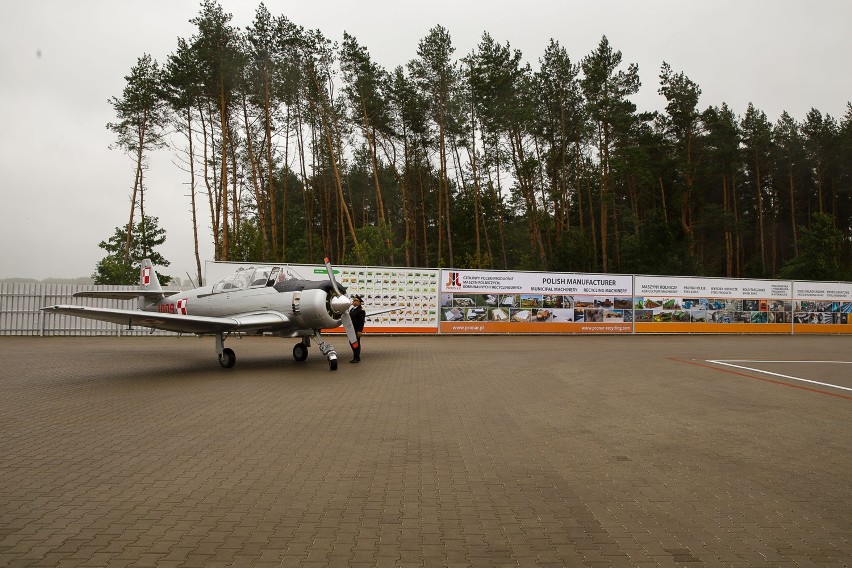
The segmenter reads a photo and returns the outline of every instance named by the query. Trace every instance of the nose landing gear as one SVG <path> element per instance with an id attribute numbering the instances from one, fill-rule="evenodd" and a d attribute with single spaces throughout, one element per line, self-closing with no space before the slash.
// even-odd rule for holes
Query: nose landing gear
<path id="1" fill-rule="evenodd" d="M 329 370 L 334 371 L 338 369 L 338 363 L 337 354 L 332 345 L 323 340 L 319 331 L 315 329 L 313 339 L 317 344 L 321 352 L 327 359 L 329 366 Z M 296 361 L 304 361 L 308 355 L 308 349 L 311 339 L 310 337 L 303 337 L 302 341 L 294 346 L 293 351 L 293 356 Z"/>

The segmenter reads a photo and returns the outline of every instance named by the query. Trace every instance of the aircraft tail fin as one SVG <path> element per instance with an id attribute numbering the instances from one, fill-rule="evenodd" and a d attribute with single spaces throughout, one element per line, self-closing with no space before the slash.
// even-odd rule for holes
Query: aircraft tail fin
<path id="1" fill-rule="evenodd" d="M 147 297 L 150 298 L 152 294 L 162 293 L 163 291 L 158 278 L 156 272 L 150 259 L 146 258 L 142 260 L 140 271 L 140 289 L 145 292 Z M 139 309 L 143 308 L 146 301 L 146 296 L 140 296 L 139 301 Z"/>

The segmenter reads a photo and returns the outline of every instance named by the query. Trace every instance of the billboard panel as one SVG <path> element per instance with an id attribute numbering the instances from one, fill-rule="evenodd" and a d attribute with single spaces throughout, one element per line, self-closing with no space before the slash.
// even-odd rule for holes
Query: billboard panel
<path id="1" fill-rule="evenodd" d="M 635 333 L 792 333 L 792 287 L 790 281 L 756 280 L 656 276 L 636 276 L 634 307 Z"/>
<path id="2" fill-rule="evenodd" d="M 441 270 L 440 333 L 463 334 L 467 333 L 532 334 L 568 333 L 585 334 L 611 334 L 632 333 L 632 276 L 626 275 L 464 270 Z"/>
<path id="3" fill-rule="evenodd" d="M 440 271 L 436 269 L 339 266 L 334 265 L 335 278 L 350 294 L 357 293 L 364 297 L 363 307 L 368 312 L 388 307 L 399 306 L 400 310 L 369 317 L 365 324 L 365 333 L 415 333 L 419 334 L 438 333 L 438 280 Z M 211 285 L 241 267 L 258 266 L 264 263 L 208 262 L 206 266 L 206 280 Z M 326 280 L 328 276 L 324 265 L 286 264 L 290 269 L 304 279 L 318 281 Z M 334 330 L 324 330 L 333 333 L 344 333 L 340 326 Z"/>
<path id="4" fill-rule="evenodd" d="M 793 324 L 795 333 L 852 333 L 852 283 L 844 282 L 831 283 L 827 282 L 807 282 L 795 281 L 793 285 Z"/>
<path id="5" fill-rule="evenodd" d="M 368 320 L 366 330 L 377 333 L 596 334 L 651 333 L 852 333 L 852 282 L 815 282 L 579 273 L 523 272 L 448 269 L 335 266 L 336 278 L 352 293 L 363 294 L 367 311 L 397 305 L 401 310 L 380 315 Z M 211 284 L 240 268 L 259 263 L 207 262 L 206 279 Z M 327 278 L 324 265 L 286 264 L 304 278 L 320 281 Z"/>

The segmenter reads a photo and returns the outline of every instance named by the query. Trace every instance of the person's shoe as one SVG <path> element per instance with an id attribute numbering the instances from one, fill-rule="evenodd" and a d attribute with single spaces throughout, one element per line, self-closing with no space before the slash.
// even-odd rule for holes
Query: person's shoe
<path id="1" fill-rule="evenodd" d="M 360 361 L 360 359 L 354 359 L 350 360 L 350 363 L 359 363 Z"/>

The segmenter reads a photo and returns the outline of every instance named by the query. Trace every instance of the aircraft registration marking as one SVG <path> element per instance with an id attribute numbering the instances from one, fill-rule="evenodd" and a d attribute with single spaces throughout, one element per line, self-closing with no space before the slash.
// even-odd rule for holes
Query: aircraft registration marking
<path id="1" fill-rule="evenodd" d="M 159 313 L 163 313 L 181 315 L 187 315 L 188 313 L 187 309 L 188 299 L 184 298 L 185 299 L 178 300 L 176 304 L 161 304 L 157 306 L 157 310 Z"/>

